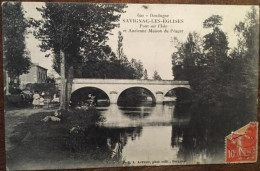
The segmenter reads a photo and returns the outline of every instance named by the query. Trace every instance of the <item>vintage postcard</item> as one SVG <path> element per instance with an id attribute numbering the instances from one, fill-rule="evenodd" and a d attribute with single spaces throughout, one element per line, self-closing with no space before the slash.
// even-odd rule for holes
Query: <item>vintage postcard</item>
<path id="1" fill-rule="evenodd" d="M 138 4 L 67 3 L 31 2 L 2 2 L 3 51 L 5 118 L 6 166 L 8 170 L 74 169 L 79 168 L 146 166 L 204 164 L 235 163 L 251 163 L 257 161 L 258 128 L 257 113 L 259 38 L 259 6 L 217 5 Z"/>

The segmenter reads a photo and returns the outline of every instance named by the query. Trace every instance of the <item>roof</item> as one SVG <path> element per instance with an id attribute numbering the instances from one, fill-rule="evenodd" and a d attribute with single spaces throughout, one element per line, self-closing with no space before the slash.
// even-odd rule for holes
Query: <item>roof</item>
<path id="1" fill-rule="evenodd" d="M 40 67 L 38 63 L 33 63 L 30 65 L 35 66 L 41 68 L 47 71 L 48 69 L 45 68 L 41 66 Z"/>

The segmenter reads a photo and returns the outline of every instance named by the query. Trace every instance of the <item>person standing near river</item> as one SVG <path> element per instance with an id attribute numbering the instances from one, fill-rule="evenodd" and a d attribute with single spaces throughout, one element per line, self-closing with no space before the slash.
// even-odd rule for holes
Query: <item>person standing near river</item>
<path id="1" fill-rule="evenodd" d="M 33 100 L 32 104 L 34 105 L 34 109 L 35 109 L 39 106 L 39 102 L 40 96 L 38 92 L 39 91 L 35 91 L 35 94 L 33 96 Z"/>
<path id="2" fill-rule="evenodd" d="M 44 104 L 44 97 L 42 96 L 40 96 L 39 103 L 40 108 L 43 108 Z"/>

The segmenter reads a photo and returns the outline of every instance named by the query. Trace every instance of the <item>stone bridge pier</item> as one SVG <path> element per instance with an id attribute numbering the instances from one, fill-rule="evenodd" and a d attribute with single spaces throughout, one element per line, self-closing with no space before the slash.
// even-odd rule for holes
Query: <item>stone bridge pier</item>
<path id="1" fill-rule="evenodd" d="M 109 98 L 111 104 L 116 104 L 121 93 L 127 89 L 137 87 L 147 89 L 151 96 L 152 96 L 153 102 L 159 104 L 163 102 L 164 97 L 167 92 L 175 88 L 186 88 L 190 89 L 190 86 L 188 81 L 181 81 L 163 80 L 159 81 L 155 80 L 140 80 L 120 79 L 75 79 L 73 80 L 72 89 L 72 93 L 79 89 L 89 87 L 99 88 L 105 92 Z"/>

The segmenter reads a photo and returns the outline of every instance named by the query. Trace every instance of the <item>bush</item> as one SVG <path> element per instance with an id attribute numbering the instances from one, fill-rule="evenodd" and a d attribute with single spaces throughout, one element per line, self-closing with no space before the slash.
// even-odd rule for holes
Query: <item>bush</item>
<path id="1" fill-rule="evenodd" d="M 95 126 L 99 124 L 105 120 L 103 116 L 97 111 L 95 107 L 91 107 L 87 110 L 79 109 L 68 110 L 70 111 L 65 110 L 61 110 L 61 115 L 60 117 L 63 123 L 64 123 L 70 127 L 80 127 L 83 129 L 91 126 Z"/>
<path id="2" fill-rule="evenodd" d="M 98 145 L 94 142 L 99 142 L 100 142 L 103 137 L 98 137 L 96 141 L 93 142 L 89 139 L 93 139 L 93 136 L 99 134 L 100 128 L 97 126 L 101 123 L 105 121 L 104 117 L 94 108 L 96 107 L 91 107 L 87 110 L 80 109 L 76 109 L 71 111 L 66 111 L 64 110 L 60 111 L 61 113 L 60 117 L 63 124 L 67 125 L 67 129 L 69 133 L 68 139 L 66 141 L 66 148 L 73 152 L 79 152 L 81 155 L 81 152 L 87 152 L 87 154 L 92 153 L 91 151 Z"/>
<path id="3" fill-rule="evenodd" d="M 28 84 L 26 84 L 25 89 L 30 91 L 33 92 L 37 91 L 42 92 L 44 91 L 46 95 L 46 96 L 53 97 L 54 94 L 58 94 L 59 92 L 59 91 L 55 84 L 51 83 L 33 83 L 35 84 L 30 83 Z"/>

